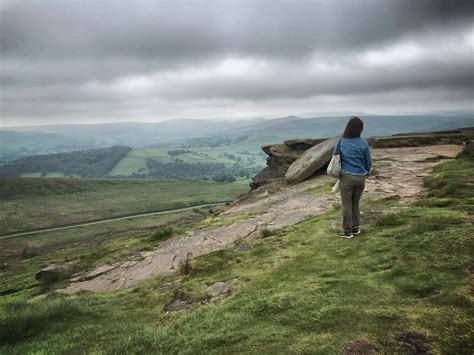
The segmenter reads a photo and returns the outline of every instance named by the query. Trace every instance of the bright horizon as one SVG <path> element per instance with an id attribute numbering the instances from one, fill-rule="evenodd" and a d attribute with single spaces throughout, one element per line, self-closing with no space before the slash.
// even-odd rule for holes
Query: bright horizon
<path id="1" fill-rule="evenodd" d="M 335 117 L 342 117 L 347 116 L 348 120 L 352 116 L 368 117 L 373 116 L 387 116 L 391 115 L 400 116 L 434 115 L 449 116 L 454 114 L 459 115 L 467 114 L 472 115 L 474 120 L 474 111 L 470 110 L 460 111 L 447 111 L 432 111 L 406 112 L 398 113 L 396 112 L 383 114 L 371 112 L 358 112 L 343 114 L 345 113 L 330 112 L 313 114 L 307 113 L 282 115 L 273 117 L 254 116 L 250 117 L 218 118 L 207 118 L 209 117 L 196 118 L 182 117 L 158 120 L 142 121 L 138 120 L 118 121 L 100 121 L 66 122 L 42 123 L 38 124 L 8 125 L 0 126 L 0 130 L 2 129 L 28 127 L 35 127 L 55 125 L 74 125 L 78 124 L 85 125 L 116 124 L 138 123 L 151 124 L 172 121 L 191 120 L 214 121 L 212 122 L 225 121 L 250 121 L 258 119 L 271 120 L 284 118 L 293 116 L 303 119 Z"/>

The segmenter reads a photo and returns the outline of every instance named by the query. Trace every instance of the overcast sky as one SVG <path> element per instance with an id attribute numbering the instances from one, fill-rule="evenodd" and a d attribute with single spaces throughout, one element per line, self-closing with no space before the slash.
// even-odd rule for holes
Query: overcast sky
<path id="1" fill-rule="evenodd" d="M 229 118 L 253 116 L 274 117 L 307 112 L 346 111 L 392 113 L 419 111 L 473 109 L 474 89 L 474 1 L 401 0 L 293 1 L 247 1 L 57 0 L 0 0 L 0 126 L 57 123 L 136 121 L 155 121 L 174 118 Z"/>

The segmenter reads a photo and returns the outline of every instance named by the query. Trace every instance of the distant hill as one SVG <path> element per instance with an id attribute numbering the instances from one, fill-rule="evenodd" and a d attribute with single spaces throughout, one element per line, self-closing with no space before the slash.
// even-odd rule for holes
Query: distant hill
<path id="1" fill-rule="evenodd" d="M 94 147 L 93 142 L 78 139 L 75 137 L 61 134 L 32 131 L 30 132 L 21 132 L 0 130 L 0 160 L 11 160 L 23 156 L 60 152 Z"/>
<path id="2" fill-rule="evenodd" d="M 184 144 L 188 146 L 207 146 L 211 147 L 235 144 L 248 149 L 256 155 L 261 145 L 280 142 L 285 139 L 311 137 L 313 138 L 333 136 L 341 133 L 348 119 L 348 115 L 307 118 L 293 116 L 271 119 L 257 118 L 237 121 L 180 119 L 151 123 L 130 122 L 126 123 L 91 124 L 70 124 L 16 127 L 5 129 L 0 133 L 0 160 L 9 160 L 28 155 L 70 151 L 79 149 L 107 147 L 119 145 L 141 148 L 149 147 L 160 148 Z M 362 116 L 365 123 L 364 137 L 377 136 L 406 132 L 434 131 L 474 126 L 474 113 L 447 113 L 445 114 L 410 115 L 372 115 Z M 244 146 L 242 142 L 241 137 L 245 137 Z"/>
<path id="3" fill-rule="evenodd" d="M 32 126 L 16 127 L 8 128 L 9 131 L 20 132 L 28 132 L 33 131 L 47 133 L 51 133 L 68 136 L 81 141 L 87 140 L 92 141 L 99 145 L 128 145 L 133 147 L 160 146 L 178 143 L 188 139 L 208 135 L 212 135 L 224 132 L 230 128 L 243 127 L 261 121 L 261 119 L 232 121 L 179 119 L 150 123 L 135 122 L 117 123 L 87 124 L 67 124 Z"/>
<path id="4" fill-rule="evenodd" d="M 224 134 L 191 140 L 185 143 L 190 143 L 222 140 L 226 138 L 230 140 L 235 139 L 240 136 L 247 136 L 248 142 L 258 142 L 262 145 L 274 143 L 278 143 L 284 140 L 295 138 L 320 138 L 329 137 L 341 134 L 348 120 L 348 116 L 338 117 L 326 117 L 308 118 L 304 119 L 296 116 L 287 116 L 289 117 L 269 120 L 257 123 L 249 127 L 244 127 L 238 128 Z M 363 137 L 376 136 L 384 136 L 408 131 L 412 132 L 437 131 L 474 126 L 474 115 L 467 114 L 452 116 L 431 115 L 403 116 L 372 116 L 362 117 L 364 122 Z"/>

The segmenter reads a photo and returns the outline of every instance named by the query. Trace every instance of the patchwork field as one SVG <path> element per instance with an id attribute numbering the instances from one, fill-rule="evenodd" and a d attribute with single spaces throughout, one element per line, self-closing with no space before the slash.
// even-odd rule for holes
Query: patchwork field
<path id="1" fill-rule="evenodd" d="M 134 173 L 148 173 L 147 159 L 152 159 L 164 163 L 171 163 L 178 160 L 190 164 L 211 164 L 222 163 L 228 166 L 232 166 L 238 161 L 243 168 L 262 168 L 265 164 L 265 160 L 266 156 L 261 152 L 261 143 L 235 144 L 230 146 L 214 147 L 179 147 L 156 148 L 136 149 L 132 151 L 116 165 L 110 173 L 113 176 L 128 176 Z M 169 152 L 180 150 L 186 151 L 185 153 L 176 155 L 169 154 Z"/>
<path id="2" fill-rule="evenodd" d="M 2 201 L 2 208 L 0 212 L 0 230 L 3 235 L 18 231 L 64 225 L 80 222 L 104 219 L 124 215 L 174 209 L 202 204 L 232 200 L 248 190 L 248 180 L 240 180 L 233 183 L 223 183 L 196 181 L 122 180 L 39 178 L 1 178 L 0 183 L 0 197 Z"/>

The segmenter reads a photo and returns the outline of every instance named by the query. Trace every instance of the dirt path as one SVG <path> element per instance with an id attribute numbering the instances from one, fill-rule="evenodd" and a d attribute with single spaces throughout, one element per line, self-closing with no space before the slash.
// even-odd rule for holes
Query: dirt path
<path id="1" fill-rule="evenodd" d="M 175 236 L 162 243 L 153 251 L 145 253 L 137 253 L 127 260 L 100 267 L 86 274 L 78 276 L 73 281 L 63 292 L 72 293 L 82 290 L 97 291 L 111 291 L 131 286 L 141 281 L 158 276 L 170 275 L 179 269 L 179 263 L 187 258 L 226 248 L 239 239 L 259 234 L 263 228 L 272 229 L 297 223 L 306 217 L 320 214 L 329 210 L 334 202 L 339 200 L 338 194 L 310 194 L 306 190 L 324 185 L 335 180 L 327 176 L 320 176 L 292 186 L 274 184 L 261 187 L 235 203 L 220 214 L 218 218 L 223 225 L 219 227 L 210 227 L 194 230 L 185 235 Z M 366 183 L 366 194 L 371 197 L 382 197 L 399 194 L 402 203 L 411 202 L 423 190 L 423 177 L 431 171 L 432 167 L 442 161 L 425 161 L 429 158 L 433 160 L 441 156 L 447 159 L 453 158 L 462 150 L 462 146 L 450 145 L 408 148 L 373 149 L 374 166 L 378 172 L 378 177 L 371 177 Z"/>

